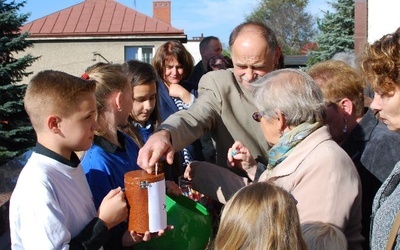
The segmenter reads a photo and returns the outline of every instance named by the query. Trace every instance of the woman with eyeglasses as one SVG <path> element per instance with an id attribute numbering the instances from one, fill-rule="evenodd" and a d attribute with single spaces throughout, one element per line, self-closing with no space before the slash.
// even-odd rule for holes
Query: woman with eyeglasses
<path id="1" fill-rule="evenodd" d="M 228 161 L 231 166 L 245 170 L 249 178 L 261 182 L 270 181 L 281 187 L 293 195 L 298 202 L 297 206 L 301 223 L 309 221 L 320 221 L 332 224 L 341 229 L 346 236 L 348 243 L 349 249 L 362 249 L 361 222 L 361 187 L 359 177 L 352 161 L 349 157 L 331 137 L 329 130 L 323 123 L 325 104 L 321 90 L 307 74 L 298 70 L 290 69 L 283 69 L 269 73 L 254 84 L 254 102 L 260 111 L 252 116 L 260 125 L 266 140 L 271 147 L 267 166 L 263 166 L 255 160 L 246 147 L 240 142 L 235 142 L 228 152 Z M 202 166 L 197 168 L 194 163 L 185 175 L 193 179 L 193 187 L 198 189 L 201 185 L 197 180 L 208 178 L 207 185 L 213 185 L 214 182 L 209 180 L 213 176 L 221 176 L 234 182 L 241 182 L 226 171 L 221 174 L 213 172 L 210 167 Z M 234 185 L 222 183 L 214 197 L 221 197 L 221 192 Z M 204 176 L 203 172 L 207 172 L 207 176 Z"/>

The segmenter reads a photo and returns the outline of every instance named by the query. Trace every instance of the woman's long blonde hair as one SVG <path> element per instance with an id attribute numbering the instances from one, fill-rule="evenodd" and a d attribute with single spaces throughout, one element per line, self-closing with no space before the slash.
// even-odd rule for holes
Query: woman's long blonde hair
<path id="1" fill-rule="evenodd" d="M 243 188 L 236 193 L 227 203 L 222 213 L 220 226 L 214 244 L 214 250 L 258 249 L 281 250 L 302 250 L 307 249 L 305 241 L 302 237 L 298 213 L 296 206 L 296 201 L 293 196 L 281 188 L 267 182 L 259 182 Z"/>

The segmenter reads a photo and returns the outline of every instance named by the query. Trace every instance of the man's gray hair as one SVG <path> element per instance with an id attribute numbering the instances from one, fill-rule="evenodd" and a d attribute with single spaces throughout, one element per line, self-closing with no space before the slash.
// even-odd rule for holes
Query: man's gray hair
<path id="1" fill-rule="evenodd" d="M 266 75 L 258 80 L 252 85 L 255 98 L 255 105 L 259 110 L 264 112 L 267 119 L 277 117 L 277 111 L 279 111 L 286 117 L 286 126 L 296 126 L 305 122 L 313 123 L 323 120 L 325 107 L 322 93 L 320 89 L 309 75 L 299 70 L 293 69 L 282 69 L 280 70 L 276 70 Z"/>

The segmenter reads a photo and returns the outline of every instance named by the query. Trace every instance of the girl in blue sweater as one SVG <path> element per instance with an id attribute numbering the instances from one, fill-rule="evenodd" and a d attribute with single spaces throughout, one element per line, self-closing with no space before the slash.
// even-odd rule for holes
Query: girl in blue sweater
<path id="1" fill-rule="evenodd" d="M 137 144 L 133 141 L 131 137 L 118 129 L 121 126 L 126 126 L 128 123 L 128 117 L 132 109 L 133 102 L 132 95 L 132 88 L 122 69 L 121 65 L 113 64 L 97 63 L 86 70 L 82 77 L 97 81 L 95 93 L 97 108 L 97 116 L 98 128 L 92 145 L 88 151 L 86 151 L 82 160 L 82 165 L 91 190 L 96 208 L 111 189 L 124 186 L 124 174 L 127 172 L 140 169 L 136 162 L 139 148 Z M 129 232 L 127 229 L 127 223 L 123 222 L 111 230 L 112 237 L 104 247 L 104 249 L 123 249 L 143 240 L 149 240 L 151 237 L 149 231 L 142 235 L 138 235 L 133 231 Z"/>
<path id="2" fill-rule="evenodd" d="M 129 121 L 128 125 L 123 128 L 123 131 L 127 133 L 139 147 L 142 147 L 150 136 L 161 122 L 161 120 L 156 103 L 157 95 L 157 76 L 153 66 L 147 63 L 136 60 L 131 60 L 124 63 L 122 66 L 124 72 L 131 84 L 133 97 L 133 105 L 128 120 Z M 175 170 L 179 169 L 176 161 L 171 165 L 164 164 L 164 171 L 167 182 L 166 180 L 167 193 L 181 194 L 181 191 L 174 181 L 174 176 L 180 175 Z M 137 155 L 138 151 L 134 153 Z"/>

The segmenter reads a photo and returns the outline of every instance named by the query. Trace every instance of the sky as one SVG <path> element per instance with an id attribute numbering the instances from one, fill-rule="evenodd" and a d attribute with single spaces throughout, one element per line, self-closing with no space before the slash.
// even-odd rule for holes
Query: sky
<path id="1" fill-rule="evenodd" d="M 228 43 L 229 35 L 233 28 L 245 20 L 245 16 L 249 15 L 256 6 L 259 1 L 251 0 L 171 0 L 171 22 L 172 26 L 179 29 L 183 29 L 189 39 L 203 35 L 208 36 L 212 35 L 220 38 L 221 42 L 225 45 Z M 21 13 L 32 13 L 28 21 L 29 22 L 69 7 L 84 1 L 84 0 L 27 0 L 25 6 L 20 9 Z M 152 9 L 153 0 L 115 0 L 118 2 L 151 17 L 153 16 Z M 326 0 L 309 0 L 307 11 L 314 16 L 319 17 L 323 17 L 324 11 L 329 10 L 330 7 Z"/>

